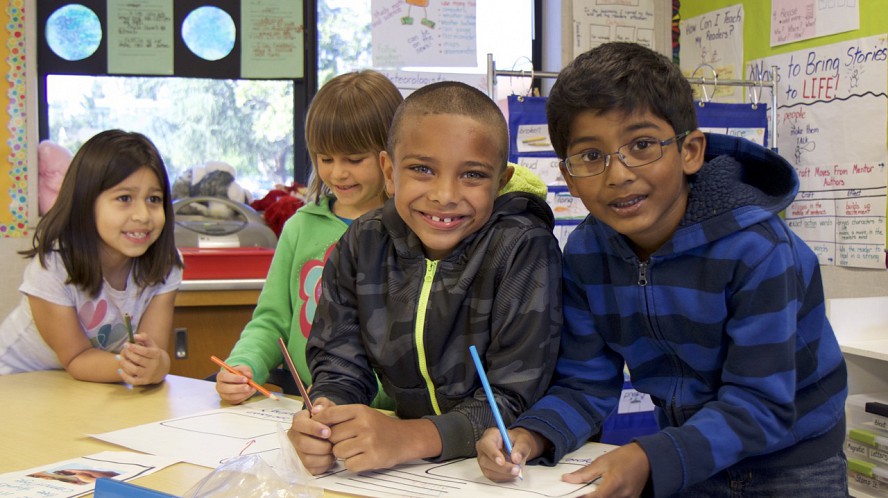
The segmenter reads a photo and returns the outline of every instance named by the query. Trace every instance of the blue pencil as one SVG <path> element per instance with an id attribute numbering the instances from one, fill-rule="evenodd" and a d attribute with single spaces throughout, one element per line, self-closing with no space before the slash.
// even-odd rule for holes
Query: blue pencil
<path id="1" fill-rule="evenodd" d="M 471 345 L 469 349 L 477 370 L 487 398 L 490 405 L 497 425 L 502 437 L 504 445 L 510 456 L 512 452 L 512 445 L 506 428 L 492 391 L 487 377 L 481 361 L 475 346 Z M 523 474 L 519 465 L 519 479 L 523 480 Z"/>

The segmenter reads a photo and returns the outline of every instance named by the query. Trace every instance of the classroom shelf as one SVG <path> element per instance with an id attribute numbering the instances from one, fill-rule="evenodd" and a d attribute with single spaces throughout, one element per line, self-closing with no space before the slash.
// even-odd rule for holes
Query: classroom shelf
<path id="1" fill-rule="evenodd" d="M 870 494 L 864 491 L 862 491 L 856 488 L 849 488 L 849 493 L 852 498 L 883 498 L 876 495 Z"/>
<path id="2" fill-rule="evenodd" d="M 856 355 L 888 362 L 888 339 L 880 339 L 882 340 L 856 341 L 852 341 L 840 342 L 840 347 L 843 353 Z"/>
<path id="3" fill-rule="evenodd" d="M 830 321 L 849 368 L 849 393 L 854 394 L 866 392 L 888 392 L 888 296 L 832 299 L 827 301 L 827 308 Z"/>
<path id="4" fill-rule="evenodd" d="M 868 297 L 866 298 L 854 298 L 832 299 L 827 302 L 828 315 L 841 349 L 845 357 L 848 370 L 849 395 L 888 391 L 888 297 Z M 880 496 L 855 488 L 849 488 L 849 495 L 854 498 L 879 498 Z"/>

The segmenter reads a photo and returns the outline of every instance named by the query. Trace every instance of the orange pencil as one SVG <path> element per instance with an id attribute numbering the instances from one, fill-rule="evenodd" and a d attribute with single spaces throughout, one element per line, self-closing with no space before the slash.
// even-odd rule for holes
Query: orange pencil
<path id="1" fill-rule="evenodd" d="M 305 387 L 297 373 L 296 369 L 283 338 L 278 338 L 278 344 L 280 349 L 287 364 L 288 368 L 296 383 L 302 397 L 305 406 L 310 414 L 313 407 Z"/>
<path id="2" fill-rule="evenodd" d="M 243 376 L 243 373 L 236 370 L 214 355 L 209 358 L 215 363 L 226 370 L 233 374 Z M 274 400 L 279 400 L 279 398 L 269 391 L 255 382 L 251 379 L 248 379 L 248 384 L 254 388 L 261 393 Z"/>

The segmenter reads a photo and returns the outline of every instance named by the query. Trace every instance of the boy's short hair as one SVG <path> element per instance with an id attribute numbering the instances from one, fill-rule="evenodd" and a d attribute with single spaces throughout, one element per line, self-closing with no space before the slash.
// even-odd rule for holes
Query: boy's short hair
<path id="1" fill-rule="evenodd" d="M 454 81 L 443 81 L 424 86 L 409 95 L 399 107 L 394 116 L 388 139 L 387 152 L 392 156 L 400 138 L 402 125 L 408 117 L 413 117 L 440 114 L 451 114 L 469 117 L 490 128 L 497 138 L 494 144 L 500 149 L 501 165 L 504 169 L 508 161 L 509 151 L 508 126 L 502 112 L 493 100 L 481 91 L 465 83 Z"/>
<path id="2" fill-rule="evenodd" d="M 676 64 L 656 51 L 634 43 L 612 42 L 603 44 L 580 55 L 560 72 L 547 100 L 546 108 L 550 137 L 556 154 L 562 158 L 566 157 L 571 123 L 578 114 L 584 111 L 596 111 L 600 113 L 615 110 L 628 114 L 650 112 L 669 123 L 677 134 L 698 128 L 692 88 Z"/>

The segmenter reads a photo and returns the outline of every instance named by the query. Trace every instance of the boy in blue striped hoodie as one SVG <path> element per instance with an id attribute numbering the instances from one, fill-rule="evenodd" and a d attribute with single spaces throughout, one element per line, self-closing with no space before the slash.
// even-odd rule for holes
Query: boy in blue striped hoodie
<path id="1" fill-rule="evenodd" d="M 630 43 L 608 43 L 581 55 L 560 73 L 546 105 L 550 135 L 571 194 L 581 199 L 591 214 L 570 237 L 565 248 L 563 290 L 565 325 L 555 376 L 547 394 L 512 424 L 513 453 L 505 456 L 499 432 L 490 429 L 477 444 L 479 463 L 485 476 L 497 481 L 513 479 L 524 461 L 552 465 L 593 437 L 619 401 L 625 361 L 636 389 L 650 395 L 657 406 L 661 432 L 636 439 L 562 479 L 580 484 L 600 477 L 594 496 L 831 496 L 847 496 L 846 464 L 842 451 L 847 376 L 845 364 L 825 311 L 820 269 L 815 254 L 778 216 L 799 191 L 795 169 L 777 154 L 743 139 L 698 131 L 691 87 L 675 64 L 652 50 Z"/>

